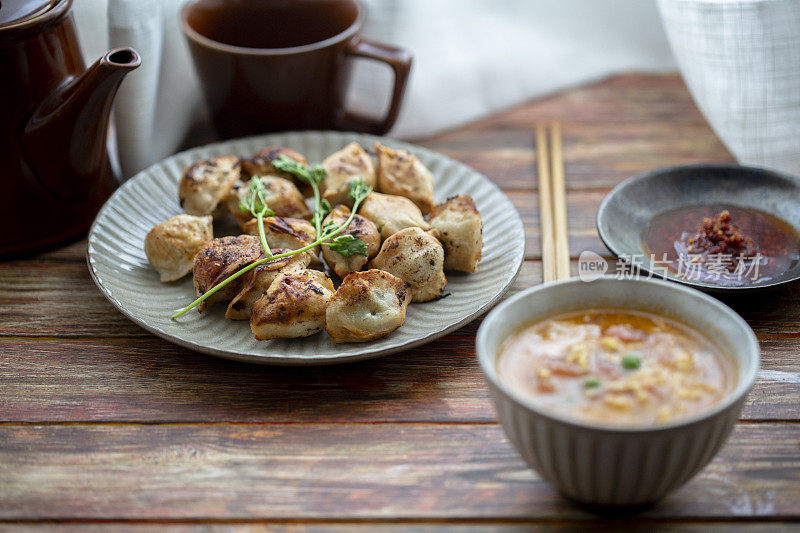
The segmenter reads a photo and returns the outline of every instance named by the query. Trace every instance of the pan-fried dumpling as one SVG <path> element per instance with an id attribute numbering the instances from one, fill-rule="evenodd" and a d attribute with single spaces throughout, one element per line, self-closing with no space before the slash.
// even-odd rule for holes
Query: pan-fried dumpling
<path id="1" fill-rule="evenodd" d="M 360 214 L 373 222 L 384 240 L 397 232 L 408 227 L 418 227 L 427 231 L 431 226 L 426 222 L 419 208 L 410 200 L 404 197 L 372 192 L 363 202 L 358 210 Z"/>
<path id="2" fill-rule="evenodd" d="M 226 318 L 236 320 L 250 320 L 253 303 L 260 297 L 267 292 L 271 284 L 281 272 L 291 272 L 304 269 L 309 265 L 311 258 L 308 253 L 304 252 L 267 262 L 256 267 L 243 275 L 242 288 L 229 304 L 226 314 Z M 273 255 L 278 255 L 289 250 L 278 248 L 272 249 Z"/>
<path id="3" fill-rule="evenodd" d="M 401 279 L 387 272 L 375 269 L 362 272 L 353 272 L 346 277 L 329 302 L 326 314 L 326 329 L 335 342 L 364 342 L 384 336 L 401 326 L 405 320 L 406 310 L 411 298 L 410 285 Z"/>
<path id="4" fill-rule="evenodd" d="M 298 179 L 293 175 L 287 172 L 275 169 L 272 162 L 284 155 L 300 163 L 307 165 L 307 160 L 303 155 L 291 149 L 277 146 L 267 146 L 254 154 L 248 158 L 243 158 L 241 162 L 243 172 L 247 177 L 271 175 L 283 178 L 292 181 L 305 196 L 309 196 L 313 194 L 313 190 L 310 185 Z"/>
<path id="5" fill-rule="evenodd" d="M 288 217 L 264 217 L 264 223 L 265 237 L 270 248 L 285 248 L 289 250 L 296 250 L 316 241 L 316 231 L 313 225 L 307 220 Z M 257 219 L 252 219 L 244 225 L 244 231 L 249 234 L 258 236 Z M 312 260 L 311 265 L 315 268 L 322 265 L 318 255 L 318 246 L 308 250 Z"/>
<path id="6" fill-rule="evenodd" d="M 290 250 L 295 250 L 312 243 L 316 240 L 316 231 L 313 225 L 309 221 L 302 219 L 286 217 L 269 216 L 263 218 L 265 234 L 268 243 L 271 248 L 286 248 Z M 258 225 L 256 219 L 252 219 L 244 225 L 244 231 L 248 234 L 258 236 Z"/>
<path id="7" fill-rule="evenodd" d="M 343 149 L 329 156 L 321 163 L 326 171 L 326 176 L 320 186 L 323 198 L 329 201 L 331 205 L 344 204 L 350 206 L 354 203 L 349 199 L 349 184 L 363 178 L 364 185 L 375 188 L 376 184 L 376 174 L 372 159 L 359 144 L 352 142 Z"/>
<path id="8" fill-rule="evenodd" d="M 419 228 L 415 227 L 410 227 L 397 232 L 384 241 L 379 253 L 371 262 L 372 267 L 389 272 L 409 283 L 412 288 L 413 302 L 425 302 L 441 296 L 447 280 L 443 272 L 444 252 L 442 245 L 435 237 Z"/>
<path id="9" fill-rule="evenodd" d="M 467 272 L 474 271 L 481 256 L 483 242 L 482 235 L 482 220 L 473 200 L 470 196 L 455 196 L 450 198 L 445 202 L 434 207 L 429 222 L 440 234 L 440 239 L 444 245 L 445 253 L 444 269 L 449 270 L 455 270 Z"/>
<path id="10" fill-rule="evenodd" d="M 269 287 L 268 291 L 253 304 L 251 319 L 251 329 L 257 340 L 306 337 L 321 331 L 325 326 L 326 308 L 334 290 L 331 280 L 323 273 L 317 270 L 306 269 L 297 271 L 279 274 Z"/>
<path id="11" fill-rule="evenodd" d="M 378 158 L 377 183 L 377 190 L 382 193 L 406 197 L 416 204 L 424 214 L 429 213 L 434 205 L 434 198 L 433 175 L 419 160 L 416 156 L 405 150 L 400 149 L 396 150 L 383 146 L 376 142 L 375 147 Z"/>
<path id="12" fill-rule="evenodd" d="M 179 200 L 181 206 L 187 214 L 198 216 L 209 215 L 219 216 L 225 213 L 223 202 L 241 176 L 241 167 L 239 158 L 232 155 L 219 157 L 200 160 L 186 168 L 179 185 Z"/>
<path id="13" fill-rule="evenodd" d="M 196 254 L 193 269 L 193 280 L 198 298 L 225 278 L 259 259 L 263 251 L 259 238 L 248 235 L 230 236 L 215 239 L 202 247 Z M 198 305 L 198 310 L 202 311 L 208 305 L 221 301 L 227 301 L 233 298 L 241 289 L 243 280 L 239 277 L 231 282 Z"/>
<path id="14" fill-rule="evenodd" d="M 287 179 L 294 179 L 293 175 L 273 168 L 272 162 L 284 155 L 302 164 L 307 164 L 306 158 L 301 154 L 291 149 L 278 146 L 267 146 L 254 154 L 248 158 L 243 158 L 241 162 L 244 173 L 249 177 L 256 176 L 273 175 Z"/>
<path id="15" fill-rule="evenodd" d="M 343 278 L 352 272 L 359 271 L 369 260 L 379 252 L 381 238 L 374 224 L 365 217 L 356 214 L 348 226 L 339 235 L 351 235 L 364 241 L 366 245 L 367 256 L 357 254 L 347 257 L 323 245 L 322 252 L 325 260 L 338 276 Z M 332 222 L 338 225 L 344 224 L 352 211 L 346 206 L 341 204 L 332 210 L 324 220 L 324 224 Z"/>
<path id="16" fill-rule="evenodd" d="M 279 217 L 309 218 L 311 214 L 303 196 L 294 184 L 289 180 L 275 176 L 261 176 L 260 178 L 266 191 L 265 197 L 268 207 Z M 250 182 L 239 182 L 233 188 L 227 199 L 227 205 L 230 212 L 242 227 L 254 217 L 248 212 L 242 211 L 240 205 L 243 198 L 248 194 Z"/>
<path id="17" fill-rule="evenodd" d="M 212 216 L 199 217 L 183 214 L 172 217 L 152 228 L 145 237 L 144 250 L 149 262 L 159 272 L 161 282 L 176 281 L 192 271 L 194 257 L 198 250 L 213 239 L 212 224 Z"/>

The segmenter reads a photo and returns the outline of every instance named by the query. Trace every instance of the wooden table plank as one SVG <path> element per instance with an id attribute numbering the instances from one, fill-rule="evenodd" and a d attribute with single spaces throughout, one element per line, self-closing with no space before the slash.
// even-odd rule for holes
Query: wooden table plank
<path id="1" fill-rule="evenodd" d="M 535 168 L 532 131 L 535 121 L 558 120 L 563 123 L 567 187 L 571 189 L 612 187 L 625 178 L 658 166 L 702 162 L 732 162 L 733 158 L 715 136 L 709 132 L 708 126 L 687 94 L 680 77 L 673 75 L 634 75 L 617 77 L 536 101 L 428 140 L 423 144 L 464 162 L 491 177 L 504 188 L 533 189 L 537 184 L 531 178 Z"/>
<path id="2" fill-rule="evenodd" d="M 627 530 L 648 530 L 657 525 L 659 532 L 673 533 L 729 531 L 755 533 L 789 533 L 790 525 L 781 523 L 733 523 L 729 520 L 672 523 L 654 519 L 627 518 L 605 521 L 595 524 L 586 521 L 520 520 L 501 522 L 485 520 L 441 520 L 434 522 L 405 520 L 396 522 L 371 520 L 351 521 L 313 521 L 307 522 L 292 520 L 281 522 L 249 519 L 233 521 L 203 521 L 183 520 L 178 523 L 171 521 L 108 521 L 69 523 L 50 521 L 38 521 L 34 523 L 17 523 L 4 527 L 3 531 L 15 533 L 26 533 L 31 531 L 84 532 L 106 531 L 110 528 L 117 533 L 178 533 L 200 531 L 205 533 L 250 532 L 295 533 L 319 533 L 326 532 L 339 533 L 371 531 L 382 533 L 424 533 L 434 529 L 448 533 L 462 533 L 477 532 L 488 533 L 557 532 Z"/>
<path id="3" fill-rule="evenodd" d="M 115 309 L 96 288 L 83 263 L 60 262 L 42 265 L 34 261 L 0 263 L 0 339 L 8 336 L 77 338 L 86 337 L 153 337 L 149 333 L 135 325 Z M 759 335 L 766 336 L 784 335 L 788 337 L 800 335 L 800 286 L 780 289 L 738 299 L 727 299 L 726 303 L 742 314 Z M 509 295 L 542 282 L 540 261 L 530 260 L 524 263 L 518 278 L 510 290 Z M 611 262 L 608 275 L 618 275 L 617 264 Z M 577 261 L 572 261 L 573 274 L 577 275 Z M 81 303 L 76 313 L 76 302 Z"/>
<path id="4" fill-rule="evenodd" d="M 568 191 L 613 187 L 623 179 L 659 166 L 709 162 L 732 162 L 732 156 L 721 150 L 717 139 L 706 140 L 707 126 L 686 126 L 627 124 L 580 124 L 563 121 L 565 167 Z M 504 189 L 533 190 L 537 188 L 536 180 L 531 177 L 535 175 L 535 152 L 532 152 L 534 123 L 530 122 L 518 130 L 462 130 L 422 143 L 426 146 L 467 164 L 489 177 Z"/>
<path id="5" fill-rule="evenodd" d="M 800 312 L 797 289 L 772 292 L 757 300 L 732 302 L 754 328 L 763 346 L 763 370 L 730 442 L 709 468 L 688 486 L 633 521 L 597 522 L 589 513 L 566 502 L 522 464 L 499 429 L 474 356 L 474 335 L 479 321 L 423 348 L 360 364 L 314 369 L 275 369 L 218 360 L 172 346 L 134 326 L 102 298 L 86 272 L 84 241 L 30 259 L 0 263 L 0 501 L 0 529 L 41 525 L 80 530 L 90 528 L 174 530 L 268 525 L 290 531 L 366 528 L 373 530 L 426 530 L 435 525 L 456 531 L 483 530 L 511 531 L 541 527 L 575 530 L 637 526 L 682 531 L 734 526 L 747 530 L 783 531 L 783 524 L 761 522 L 800 519 L 800 423 Z M 512 293 L 541 281 L 532 127 L 536 121 L 558 118 L 564 125 L 571 255 L 587 249 L 609 256 L 593 229 L 596 207 L 608 190 L 626 177 L 662 165 L 732 160 L 693 105 L 678 75 L 625 75 L 537 101 L 418 143 L 474 166 L 502 187 L 522 213 L 528 235 L 525 265 Z"/>
<path id="6" fill-rule="evenodd" d="M 593 515 L 567 502 L 523 464 L 496 425 L 373 424 L 369 425 L 226 425 L 0 426 L 0 519 L 106 519 L 165 518 L 384 519 L 472 519 L 594 519 Z M 797 451 L 800 428 L 792 424 L 747 424 L 737 427 L 721 454 L 697 479 L 640 516 L 644 517 L 715 518 L 800 518 L 800 456 Z"/>
<path id="7" fill-rule="evenodd" d="M 333 422 L 493 422 L 496 416 L 475 357 L 472 326 L 419 349 L 363 363 L 317 368 L 280 368 L 225 361 L 186 350 L 157 339 L 88 340 L 66 343 L 60 340 L 0 340 L 0 389 L 0 422 L 94 421 L 161 422 L 287 422 L 308 423 Z M 786 339 L 765 338 L 762 372 L 748 399 L 743 415 L 744 420 L 800 420 L 800 359 L 800 338 Z"/>
<path id="8" fill-rule="evenodd" d="M 95 336 L 130 337 L 151 335 L 118 312 L 105 298 L 93 282 L 84 261 L 42 262 L 35 260 L 0 262 L 0 336 L 18 335 L 27 336 L 59 336 L 68 337 Z"/>
<path id="9" fill-rule="evenodd" d="M 707 127 L 707 123 L 697 109 L 680 76 L 673 73 L 656 74 L 627 73 L 561 92 L 467 125 L 464 129 L 473 129 L 518 127 L 536 120 L 547 119 L 578 122 L 585 124 L 611 124 L 615 126 L 626 123 L 663 124 L 693 124 Z M 712 138 L 707 129 L 704 137 Z"/>

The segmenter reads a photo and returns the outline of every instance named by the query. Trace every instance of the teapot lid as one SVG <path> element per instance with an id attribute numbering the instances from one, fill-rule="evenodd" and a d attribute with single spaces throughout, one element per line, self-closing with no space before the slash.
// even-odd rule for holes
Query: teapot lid
<path id="1" fill-rule="evenodd" d="M 59 0 L 0 0 L 0 28 L 15 25 L 21 23 L 38 16 L 50 10 Z"/>

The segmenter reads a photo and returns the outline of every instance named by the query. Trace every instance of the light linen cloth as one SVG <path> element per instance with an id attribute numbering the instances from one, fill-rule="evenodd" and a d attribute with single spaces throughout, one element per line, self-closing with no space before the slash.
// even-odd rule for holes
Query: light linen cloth
<path id="1" fill-rule="evenodd" d="M 624 71 L 672 71 L 675 67 L 653 0 L 365 0 L 368 14 L 364 30 L 365 37 L 409 48 L 415 57 L 407 98 L 392 136 L 403 138 L 419 137 L 446 129 L 556 90 Z M 74 8 L 87 62 L 93 61 L 111 47 L 132 46 L 142 55 L 142 66 L 125 78 L 117 98 L 114 113 L 120 163 L 126 177 L 185 146 L 213 139 L 178 17 L 183 0 L 75 0 Z M 367 61 L 358 61 L 348 99 L 350 107 L 380 113 L 386 104 L 391 81 L 387 68 Z"/>
<path id="2" fill-rule="evenodd" d="M 742 164 L 769 167 L 800 175 L 800 0 L 659 0 L 663 21 L 682 74 L 697 104 L 719 137 Z"/>

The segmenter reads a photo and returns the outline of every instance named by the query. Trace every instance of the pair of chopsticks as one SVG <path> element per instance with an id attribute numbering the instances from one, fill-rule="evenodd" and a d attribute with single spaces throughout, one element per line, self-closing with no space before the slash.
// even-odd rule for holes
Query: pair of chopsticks
<path id="1" fill-rule="evenodd" d="M 536 145 L 538 165 L 538 182 L 539 188 L 543 275 L 544 282 L 570 278 L 570 258 L 568 240 L 566 208 L 564 168 L 562 150 L 561 127 L 558 122 L 547 124 L 538 124 L 536 128 Z M 550 141 L 548 150 L 548 132 Z"/>

